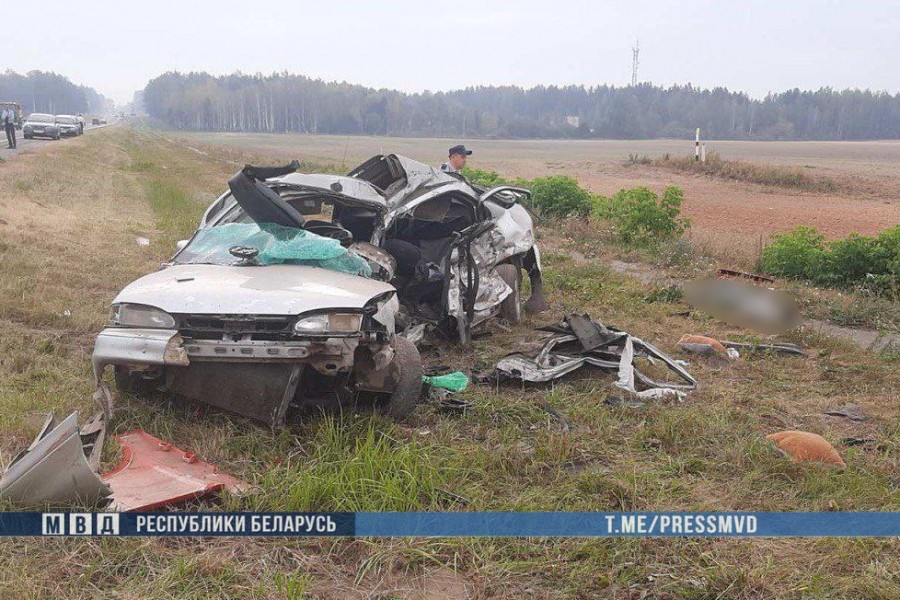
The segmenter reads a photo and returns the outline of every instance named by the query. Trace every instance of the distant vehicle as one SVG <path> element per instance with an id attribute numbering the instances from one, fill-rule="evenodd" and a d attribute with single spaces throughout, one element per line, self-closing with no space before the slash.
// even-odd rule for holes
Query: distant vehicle
<path id="1" fill-rule="evenodd" d="M 100 125 L 101 123 L 101 119 L 97 117 L 93 117 L 92 120 L 92 125 Z"/>
<path id="2" fill-rule="evenodd" d="M 105 118 L 101 118 L 99 122 L 100 125 L 105 125 L 107 124 L 107 120 Z"/>
<path id="3" fill-rule="evenodd" d="M 14 111 L 16 116 L 14 121 L 16 129 L 21 129 L 23 122 L 23 114 L 20 103 L 15 102 L 0 102 L 0 113 L 4 110 L 11 109 Z"/>
<path id="4" fill-rule="evenodd" d="M 54 120 L 58 126 L 59 134 L 61 136 L 76 136 L 80 135 L 82 131 L 81 126 L 78 120 L 78 117 L 71 115 L 57 115 Z"/>
<path id="5" fill-rule="evenodd" d="M 25 120 L 23 124 L 23 135 L 25 139 L 30 139 L 36 137 L 48 137 L 56 140 L 60 139 L 60 131 L 59 127 L 56 123 L 54 115 L 39 113 L 31 113 Z"/>

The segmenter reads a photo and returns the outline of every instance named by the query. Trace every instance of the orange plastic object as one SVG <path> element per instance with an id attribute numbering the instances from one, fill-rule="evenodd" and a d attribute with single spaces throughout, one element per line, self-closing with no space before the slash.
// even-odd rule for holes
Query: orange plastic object
<path id="1" fill-rule="evenodd" d="M 775 442 L 778 448 L 790 456 L 794 462 L 802 462 L 809 461 L 836 465 L 842 467 L 846 467 L 845 462 L 831 444 L 822 437 L 814 433 L 792 430 L 769 434 L 767 438 Z"/>
<path id="2" fill-rule="evenodd" d="M 677 344 L 707 345 L 716 352 L 725 353 L 727 348 L 718 340 L 706 336 L 689 334 L 684 334 Z"/>
<path id="3" fill-rule="evenodd" d="M 112 509 L 120 511 L 142 511 L 165 507 L 226 489 L 234 493 L 238 493 L 247 489 L 246 483 L 229 475 L 220 472 L 218 467 L 200 460 L 195 454 L 183 451 L 169 443 L 162 441 L 139 429 L 116 436 L 123 453 L 122 461 L 111 471 L 100 476 L 112 489 Z"/>

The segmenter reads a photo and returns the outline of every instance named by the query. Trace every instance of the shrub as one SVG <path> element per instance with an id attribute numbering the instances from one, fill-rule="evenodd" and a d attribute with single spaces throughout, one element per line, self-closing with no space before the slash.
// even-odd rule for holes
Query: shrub
<path id="1" fill-rule="evenodd" d="M 661 200 L 652 190 L 642 187 L 619 191 L 611 198 L 602 198 L 597 201 L 594 212 L 595 217 L 610 221 L 617 236 L 626 244 L 644 244 L 655 245 L 661 242 L 676 239 L 682 234 L 689 225 L 689 220 L 680 216 L 680 207 L 683 200 L 683 191 L 679 188 L 670 185 L 665 191 Z"/>
<path id="2" fill-rule="evenodd" d="M 809 280 L 817 284 L 848 287 L 857 286 L 877 295 L 893 298 L 900 297 L 900 224 L 874 238 L 852 234 L 846 238 L 826 243 L 816 229 L 808 227 L 799 227 L 788 233 L 776 235 L 772 243 L 763 250 L 760 267 L 763 271 L 775 275 Z"/>
<path id="3" fill-rule="evenodd" d="M 529 182 L 522 181 L 521 184 L 532 190 L 531 207 L 542 216 L 554 217 L 585 216 L 591 213 L 594 202 L 594 197 L 590 192 L 580 187 L 577 181 L 571 177 L 559 175 L 537 178 Z"/>
<path id="4" fill-rule="evenodd" d="M 773 275 L 797 278 L 809 278 L 811 274 L 820 271 L 824 264 L 825 257 L 824 236 L 820 235 L 815 228 L 801 226 L 790 232 L 775 235 L 771 244 L 764 248 L 761 259 L 761 266 L 763 271 Z"/>
<path id="5" fill-rule="evenodd" d="M 861 281 L 870 273 L 883 273 L 887 264 L 887 258 L 882 247 L 878 244 L 877 240 L 856 234 L 852 234 L 846 238 L 828 243 L 828 251 L 825 255 L 826 259 L 821 279 L 828 278 L 823 283 L 842 285 L 846 285 Z"/>
<path id="6" fill-rule="evenodd" d="M 461 174 L 468 180 L 474 184 L 489 188 L 494 187 L 508 183 L 505 179 L 500 176 L 497 172 L 493 171 L 465 167 L 461 170 Z"/>

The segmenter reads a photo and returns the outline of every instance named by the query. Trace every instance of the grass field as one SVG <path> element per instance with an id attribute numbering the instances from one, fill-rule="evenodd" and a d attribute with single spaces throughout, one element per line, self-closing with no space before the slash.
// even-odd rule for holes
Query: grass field
<path id="1" fill-rule="evenodd" d="M 121 398 L 117 432 L 140 427 L 258 485 L 250 496 L 225 501 L 230 509 L 342 510 L 900 510 L 900 362 L 819 336 L 799 334 L 791 340 L 809 345 L 807 360 L 757 356 L 718 366 L 693 358 L 690 370 L 702 384 L 685 402 L 631 408 L 607 406 L 612 376 L 577 377 L 551 386 L 473 386 L 466 394 L 477 406 L 465 414 L 448 413 L 426 404 L 403 426 L 379 418 L 312 419 L 279 434 L 216 412 Z M 149 539 L 3 540 L 1 544 L 0 596 L 4 598 L 598 598 L 900 598 L 900 541 L 878 539 L 644 539 L 177 540 Z M 0 164 L 0 454 L 4 463 L 29 442 L 46 412 L 92 411 L 90 357 L 94 335 L 104 324 L 109 303 L 123 284 L 159 266 L 240 164 L 292 156 L 350 164 L 390 143 L 391 149 L 439 161 L 442 141 L 353 139 L 352 152 L 341 138 L 316 138 L 325 150 L 313 152 L 308 138 L 250 136 L 221 152 L 207 142 L 231 140 L 229 136 L 189 136 L 191 149 L 151 132 L 114 127 Z M 425 359 L 465 370 L 489 364 L 530 336 L 529 330 L 572 311 L 585 312 L 671 351 L 683 332 L 749 340 L 749 334 L 693 313 L 636 279 L 611 271 L 608 250 L 591 234 L 548 222 L 540 233 L 552 309 L 514 328 L 477 339 L 471 353 L 455 348 Z M 788 463 L 766 444 L 765 434 L 792 427 L 820 433 L 835 444 L 849 465 L 845 471 Z M 621 143 L 602 163 L 583 165 L 572 155 L 559 172 L 615 172 L 622 180 L 652 184 L 680 176 L 621 164 L 632 149 Z M 481 157 L 500 147 L 533 148 L 557 142 L 492 142 L 477 145 L 480 166 L 533 177 L 554 160 L 534 151 L 516 160 L 513 151 L 495 162 Z M 850 402 L 860 405 L 872 418 L 862 423 L 822 415 L 823 410 Z M 432 153 L 415 153 L 413 144 L 441 144 Z M 547 407 L 565 416 L 572 427 L 566 432 Z M 859 446 L 840 442 L 849 437 L 871 440 Z M 150 238 L 150 246 L 136 244 L 137 236 Z M 761 189 L 755 199 L 775 195 Z M 112 441 L 106 458 L 115 461 Z"/>

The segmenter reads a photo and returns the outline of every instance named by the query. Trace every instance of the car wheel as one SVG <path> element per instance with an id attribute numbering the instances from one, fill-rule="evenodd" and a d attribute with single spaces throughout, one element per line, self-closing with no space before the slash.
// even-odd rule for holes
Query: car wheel
<path id="1" fill-rule="evenodd" d="M 500 317 L 513 325 L 519 324 L 521 317 L 519 270 L 515 265 L 506 263 L 496 267 L 498 273 L 507 285 L 512 288 L 512 292 L 501 302 Z"/>
<path id="2" fill-rule="evenodd" d="M 116 387 L 120 394 L 126 393 L 145 400 L 160 388 L 163 382 L 163 377 L 161 373 L 154 377 L 146 377 L 140 372 L 131 372 L 127 367 L 121 366 L 115 366 L 114 371 Z"/>
<path id="3" fill-rule="evenodd" d="M 24 139 L 32 139 L 33 136 L 29 135 L 23 135 Z"/>
<path id="4" fill-rule="evenodd" d="M 385 398 L 378 406 L 378 411 L 398 421 L 402 421 L 411 414 L 421 399 L 423 370 L 421 357 L 415 345 L 405 338 L 396 337 L 394 341 L 394 362 L 399 369 L 399 380 L 394 392 Z"/>

